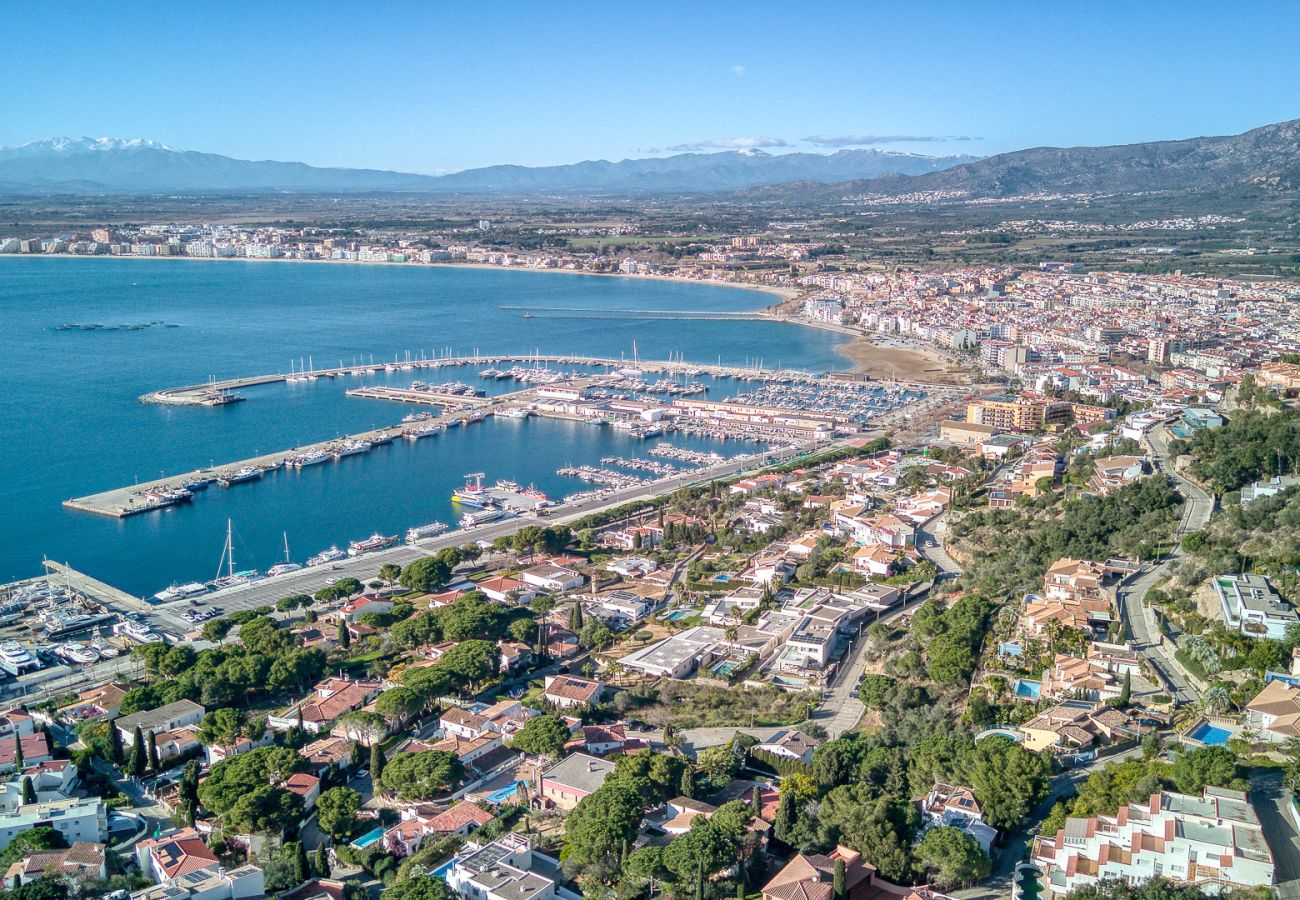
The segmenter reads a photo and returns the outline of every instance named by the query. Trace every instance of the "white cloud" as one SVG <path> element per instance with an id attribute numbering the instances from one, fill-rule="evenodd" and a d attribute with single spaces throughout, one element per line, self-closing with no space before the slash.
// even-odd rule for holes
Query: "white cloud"
<path id="1" fill-rule="evenodd" d="M 744 76 L 747 72 L 747 67 L 740 64 L 731 66 L 731 72 L 738 77 Z"/>
<path id="2" fill-rule="evenodd" d="M 846 147 L 893 143 L 961 142 L 982 140 L 982 138 L 959 135 L 937 136 L 851 134 L 842 135 L 814 135 L 803 138 L 804 142 L 823 147 Z"/>
<path id="3" fill-rule="evenodd" d="M 783 139 L 767 137 L 737 137 L 710 139 L 666 147 L 668 151 L 687 152 L 706 150 L 777 148 L 793 146 Z"/>

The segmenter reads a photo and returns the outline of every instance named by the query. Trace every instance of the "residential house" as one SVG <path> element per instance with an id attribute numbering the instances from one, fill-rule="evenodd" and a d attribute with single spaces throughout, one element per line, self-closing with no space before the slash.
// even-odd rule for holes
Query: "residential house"
<path id="1" fill-rule="evenodd" d="M 124 746 L 129 747 L 133 744 L 135 730 L 138 726 L 143 735 L 147 736 L 150 731 L 156 734 L 200 723 L 206 711 L 204 707 L 189 700 L 181 700 L 150 710 L 142 711 L 115 719 L 115 725 L 122 739 Z"/>
<path id="2" fill-rule="evenodd" d="M 61 721 L 70 725 L 93 719 L 111 719 L 117 716 L 121 702 L 128 688 L 116 682 L 111 682 L 83 690 L 78 693 L 75 700 L 59 708 L 54 715 Z"/>
<path id="3" fill-rule="evenodd" d="M 562 708 L 570 708 L 599 703 L 603 697 L 604 685 L 600 682 L 567 675 L 550 675 L 545 677 L 543 698 L 548 702 Z"/>
<path id="4" fill-rule="evenodd" d="M 380 691 L 381 683 L 377 681 L 352 680 L 340 677 L 330 677 L 317 684 L 308 697 L 279 714 L 267 717 L 268 727 L 278 731 L 296 730 L 300 721 L 303 729 L 313 735 L 328 731 L 343 714 L 360 709 L 375 699 Z"/>
<path id="5" fill-rule="evenodd" d="M 562 810 L 572 810 L 582 798 L 594 792 L 615 769 L 615 762 L 582 753 L 574 753 L 557 763 L 541 775 L 539 795 L 545 805 Z"/>
<path id="6" fill-rule="evenodd" d="M 148 838 L 137 843 L 134 848 L 135 856 L 142 872 L 159 884 L 197 871 L 218 868 L 221 862 L 208 847 L 200 833 L 192 828 L 184 828 L 165 836 Z"/>
<path id="7" fill-rule="evenodd" d="M 585 576 L 573 569 L 548 564 L 535 566 L 524 570 L 520 573 L 520 577 L 524 582 L 548 592 L 572 591 L 580 588 L 585 582 Z"/>
<path id="8" fill-rule="evenodd" d="M 568 878 L 562 872 L 558 861 L 533 849 L 529 840 L 521 835 L 510 833 L 486 845 L 469 842 L 460 850 L 445 877 L 448 885 L 459 896 L 476 900 L 581 900 L 581 894 L 565 886 Z"/>
<path id="9" fill-rule="evenodd" d="M 1072 749 L 1088 749 L 1098 744 L 1135 738 L 1137 731 L 1127 714 L 1104 704 L 1081 700 L 1069 700 L 1058 704 L 1021 726 L 1025 749 L 1037 752 L 1049 748 Z"/>
<path id="10" fill-rule="evenodd" d="M 755 744 L 751 749 L 763 751 L 779 757 L 811 764 L 814 751 L 823 741 L 793 729 L 784 729 L 775 733 L 766 741 Z"/>
<path id="11" fill-rule="evenodd" d="M 477 583 L 476 587 L 488 598 L 497 602 L 505 602 L 516 601 L 526 603 L 540 592 L 535 587 L 522 580 L 502 575 L 485 579 Z"/>
<path id="12" fill-rule="evenodd" d="M 982 810 L 971 789 L 963 786 L 936 783 L 920 806 L 926 827 L 954 827 L 961 830 L 977 842 L 986 855 L 990 854 L 991 846 L 997 835 L 997 830 L 984 822 Z"/>
<path id="13" fill-rule="evenodd" d="M 1054 896 L 1063 896 L 1078 888 L 1111 878 L 1136 886 L 1156 877 L 1203 888 L 1208 893 L 1270 887 L 1274 880 L 1274 861 L 1258 817 L 1244 793 L 1207 785 L 1200 796 L 1164 791 L 1153 793 L 1147 800 L 1124 804 L 1114 814 L 1085 818 L 1067 818 L 1063 827 L 1054 834 L 1036 837 L 1030 860 L 1042 868 L 1046 884 Z"/>
<path id="14" fill-rule="evenodd" d="M 21 805 L 13 812 L 0 816 L 0 850 L 4 849 L 17 835 L 37 827 L 49 827 L 60 833 L 66 843 L 84 842 L 103 843 L 108 837 L 107 808 L 103 800 L 97 798 L 74 798 Z"/>
<path id="15" fill-rule="evenodd" d="M 440 808 L 431 804 L 421 804 L 403 809 L 401 813 L 401 820 L 385 832 L 385 847 L 391 852 L 397 852 L 402 856 L 407 856 L 419 850 L 424 841 L 429 837 L 465 836 L 492 821 L 496 816 L 473 803 L 463 800 L 448 808 Z"/>
<path id="16" fill-rule="evenodd" d="M 1246 704 L 1245 721 L 1247 726 L 1258 733 L 1263 739 L 1276 743 L 1283 743 L 1300 736 L 1300 681 L 1292 679 L 1272 679 Z"/>
<path id="17" fill-rule="evenodd" d="M 24 767 L 53 760 L 53 754 L 49 736 L 43 731 L 0 739 L 0 773 L 15 771 L 18 745 L 21 741 L 22 754 Z"/>
<path id="18" fill-rule="evenodd" d="M 762 900 L 837 900 L 834 885 L 834 875 L 837 862 L 843 862 L 845 870 L 844 900 L 869 900 L 877 895 L 872 886 L 876 876 L 875 867 L 864 861 L 858 851 L 839 845 L 828 855 L 799 853 L 762 887 Z"/>
<path id="19" fill-rule="evenodd" d="M 1252 637 L 1264 637 L 1275 640 L 1285 639 L 1288 626 L 1300 623 L 1300 615 L 1293 606 L 1278 595 L 1266 577 L 1254 574 L 1222 575 L 1214 579 L 1214 585 L 1228 626 Z"/>
<path id="20" fill-rule="evenodd" d="M 44 877 L 54 880 L 62 880 L 80 886 L 88 882 L 105 880 L 107 876 L 105 845 L 97 842 L 77 841 L 67 848 L 33 853 L 13 863 L 4 874 L 5 889 L 12 890 Z"/>

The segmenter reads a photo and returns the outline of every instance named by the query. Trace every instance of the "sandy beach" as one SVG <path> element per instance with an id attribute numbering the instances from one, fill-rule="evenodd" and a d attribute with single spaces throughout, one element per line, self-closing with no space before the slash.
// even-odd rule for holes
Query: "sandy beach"
<path id="1" fill-rule="evenodd" d="M 861 335 L 837 347 L 838 351 L 854 363 L 854 371 L 878 379 L 943 384 L 967 384 L 969 379 L 964 371 L 936 351 L 879 338 L 874 341 L 870 336 Z"/>

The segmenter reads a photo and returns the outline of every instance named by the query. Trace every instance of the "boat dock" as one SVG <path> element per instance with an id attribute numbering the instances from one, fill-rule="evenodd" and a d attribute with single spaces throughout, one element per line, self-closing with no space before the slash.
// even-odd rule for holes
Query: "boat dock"
<path id="1" fill-rule="evenodd" d="M 147 602 L 80 572 L 66 565 L 47 560 L 43 564 L 50 579 L 56 579 L 65 583 L 75 590 L 99 602 L 106 607 L 120 611 L 135 612 L 147 612 L 153 609 Z"/>
<path id="2" fill-rule="evenodd" d="M 346 396 L 423 404 L 444 407 L 448 406 L 459 407 L 479 406 L 485 404 L 489 398 L 458 394 L 450 394 L 433 391 L 379 386 L 366 386 L 346 391 Z"/>

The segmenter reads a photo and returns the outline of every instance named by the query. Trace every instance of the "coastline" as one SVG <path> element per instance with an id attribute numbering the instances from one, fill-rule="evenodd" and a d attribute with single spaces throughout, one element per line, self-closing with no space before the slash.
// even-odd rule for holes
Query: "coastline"
<path id="1" fill-rule="evenodd" d="M 804 293 L 803 289 L 741 282 L 671 276 L 578 271 L 573 269 L 503 266 L 481 263 L 435 262 L 395 262 L 360 260 L 288 259 L 284 258 L 108 255 L 104 254 L 84 255 L 61 253 L 57 254 L 4 254 L 0 259 L 128 260 L 146 262 L 239 263 L 273 263 L 372 266 L 386 266 L 408 268 L 440 268 L 522 272 L 668 282 L 729 288 L 770 294 L 781 298 L 776 305 L 795 299 Z"/>

